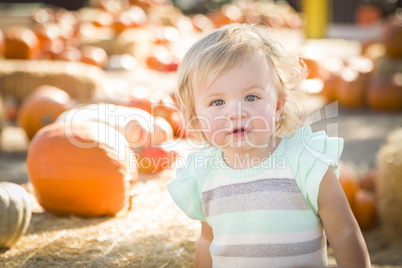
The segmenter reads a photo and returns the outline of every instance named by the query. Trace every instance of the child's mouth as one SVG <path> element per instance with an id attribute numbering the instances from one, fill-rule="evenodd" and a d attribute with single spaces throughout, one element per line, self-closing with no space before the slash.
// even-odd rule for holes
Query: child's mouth
<path id="1" fill-rule="evenodd" d="M 243 128 L 237 128 L 233 130 L 230 134 L 234 136 L 239 137 L 247 135 L 250 132 L 247 129 Z"/>

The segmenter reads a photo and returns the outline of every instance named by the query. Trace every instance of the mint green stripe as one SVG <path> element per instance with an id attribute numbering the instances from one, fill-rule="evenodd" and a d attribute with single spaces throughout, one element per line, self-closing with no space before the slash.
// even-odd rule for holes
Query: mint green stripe
<path id="1" fill-rule="evenodd" d="M 214 236 L 225 235 L 229 235 L 261 233 L 287 233 L 311 231 L 318 228 L 321 224 L 319 219 L 312 210 L 288 211 L 273 210 L 269 211 L 255 211 L 251 211 L 227 213 L 208 217 L 207 220 L 208 224 L 214 229 Z"/>

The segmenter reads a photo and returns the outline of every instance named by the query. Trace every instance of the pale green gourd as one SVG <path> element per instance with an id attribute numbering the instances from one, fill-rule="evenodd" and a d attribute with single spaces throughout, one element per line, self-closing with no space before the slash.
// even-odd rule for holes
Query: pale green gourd
<path id="1" fill-rule="evenodd" d="M 27 231 L 31 218 L 32 212 L 29 193 L 28 194 L 24 188 L 17 184 L 9 182 L 0 182 L 0 248 L 9 248 L 17 242 Z"/>

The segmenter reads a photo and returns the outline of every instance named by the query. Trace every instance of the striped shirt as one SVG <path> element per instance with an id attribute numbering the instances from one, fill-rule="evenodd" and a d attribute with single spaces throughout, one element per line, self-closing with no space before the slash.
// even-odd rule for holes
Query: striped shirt
<path id="1" fill-rule="evenodd" d="M 214 147 L 190 154 L 187 165 L 177 171 L 178 178 L 169 184 L 168 188 L 177 205 L 191 218 L 206 221 L 212 228 L 214 237 L 210 249 L 214 267 L 269 267 L 314 266 L 327 264 L 326 241 L 321 222 L 317 214 L 318 209 L 317 200 L 319 184 L 329 165 L 336 169 L 343 141 L 336 138 L 328 138 L 323 132 L 312 134 L 310 128 L 298 130 L 292 137 L 283 138 L 272 155 L 262 163 L 250 169 L 232 169 L 226 165 L 222 158 L 222 151 Z M 298 165 L 303 161 L 303 165 Z"/>

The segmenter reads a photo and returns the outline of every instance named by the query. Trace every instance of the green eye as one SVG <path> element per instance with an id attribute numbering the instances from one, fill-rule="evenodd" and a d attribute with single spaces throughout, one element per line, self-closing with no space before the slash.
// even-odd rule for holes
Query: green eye
<path id="1" fill-rule="evenodd" d="M 245 97 L 245 101 L 252 102 L 257 100 L 259 98 L 257 96 L 253 95 L 249 95 Z"/>
<path id="2" fill-rule="evenodd" d="M 216 100 L 212 102 L 211 105 L 214 106 L 220 106 L 224 104 L 224 101 L 222 100 Z"/>

